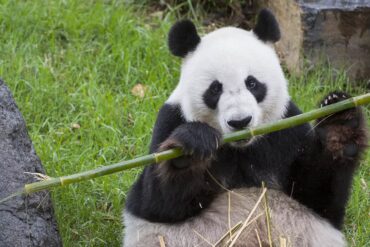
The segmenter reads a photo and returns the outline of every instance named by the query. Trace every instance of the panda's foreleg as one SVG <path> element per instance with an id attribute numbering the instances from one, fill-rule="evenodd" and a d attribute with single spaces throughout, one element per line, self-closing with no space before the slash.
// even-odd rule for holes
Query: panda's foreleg
<path id="1" fill-rule="evenodd" d="M 159 127 L 164 127 L 166 123 L 156 124 L 153 135 L 152 147 L 158 147 L 154 151 L 159 151 L 177 147 L 181 148 L 185 155 L 176 159 L 152 165 L 146 168 L 132 188 L 126 204 L 126 209 L 135 215 L 153 222 L 177 222 L 188 218 L 197 214 L 207 207 L 214 197 L 216 186 L 212 186 L 212 181 L 207 181 L 206 169 L 210 164 L 217 150 L 221 136 L 219 132 L 206 124 L 198 122 L 183 122 L 176 127 L 166 135 L 162 133 L 158 133 Z M 153 138 L 157 136 L 166 136 L 162 141 L 158 143 L 159 138 Z M 160 123 L 162 120 L 158 118 L 156 123 Z"/>
<path id="2" fill-rule="evenodd" d="M 184 156 L 164 162 L 158 165 L 156 169 L 156 175 L 160 181 L 161 186 L 167 195 L 166 204 L 172 204 L 172 211 L 174 204 L 179 208 L 178 218 L 186 218 L 192 216 L 207 206 L 213 198 L 216 186 L 212 186 L 212 181 L 208 181 L 209 179 L 206 173 L 207 168 L 211 165 L 212 161 L 216 155 L 217 150 L 221 142 L 221 134 L 215 129 L 206 124 L 198 122 L 190 122 L 183 124 L 176 128 L 166 140 L 160 145 L 159 150 L 161 151 L 173 148 L 181 148 L 184 154 Z"/>
<path id="3" fill-rule="evenodd" d="M 318 119 L 315 130 L 324 150 L 330 157 L 333 164 L 334 165 L 340 162 L 349 166 L 356 167 L 359 159 L 367 144 L 367 139 L 366 120 L 360 107 L 355 108 L 343 111 L 322 119 Z M 326 96 L 321 103 L 322 106 L 333 104 L 351 97 L 347 94 L 342 92 L 334 92 Z"/>
<path id="4" fill-rule="evenodd" d="M 196 122 L 189 122 L 178 126 L 164 142 L 159 147 L 159 151 L 175 148 L 181 148 L 184 154 L 184 156 L 161 163 L 156 168 L 155 175 L 159 180 L 162 195 L 164 200 L 161 206 L 172 212 L 170 220 L 181 220 L 193 216 L 198 213 L 210 203 L 213 198 L 213 186 L 207 181 L 206 170 L 210 165 L 213 158 L 216 154 L 217 149 L 221 139 L 221 135 L 218 131 L 204 123 Z"/>
<path id="5" fill-rule="evenodd" d="M 313 130 L 315 134 L 313 142 L 307 149 L 309 150 L 304 157 L 297 161 L 293 169 L 293 196 L 307 206 L 313 209 L 322 216 L 326 218 L 336 227 L 340 228 L 342 224 L 354 172 L 359 162 L 359 160 L 367 144 L 366 123 L 360 108 L 355 108 L 349 110 L 343 111 L 317 121 Z M 321 105 L 324 106 L 343 100 L 350 97 L 344 93 L 334 92 L 325 97 Z"/>

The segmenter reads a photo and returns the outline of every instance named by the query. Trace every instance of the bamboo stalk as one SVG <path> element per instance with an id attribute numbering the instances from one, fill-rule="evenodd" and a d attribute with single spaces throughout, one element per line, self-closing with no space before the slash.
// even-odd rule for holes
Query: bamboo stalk
<path id="1" fill-rule="evenodd" d="M 79 173 L 55 178 L 51 178 L 41 181 L 25 185 L 24 188 L 13 194 L 1 200 L 0 199 L 0 204 L 20 194 L 30 194 L 39 191 L 59 186 L 63 186 L 107 175 L 129 169 L 144 166 L 153 163 L 158 163 L 179 157 L 183 154 L 180 149 L 172 149 L 157 153 L 150 154 L 130 160 L 121 162 L 114 164 Z M 334 104 L 317 109 L 292 117 L 280 120 L 276 122 L 262 125 L 258 127 L 235 132 L 224 135 L 223 139 L 223 143 L 227 143 L 249 138 L 300 125 L 315 119 L 322 117 L 344 110 L 361 105 L 370 103 L 370 93 L 347 99 Z"/>

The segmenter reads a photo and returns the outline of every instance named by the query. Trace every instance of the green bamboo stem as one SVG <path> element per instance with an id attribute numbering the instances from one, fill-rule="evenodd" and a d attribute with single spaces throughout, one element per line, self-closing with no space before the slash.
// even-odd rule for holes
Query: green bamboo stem
<path id="1" fill-rule="evenodd" d="M 150 154 L 129 160 L 83 172 L 55 178 L 49 178 L 45 180 L 25 185 L 23 189 L 1 200 L 0 199 L 0 204 L 20 194 L 30 194 L 39 191 L 59 186 L 65 186 L 69 184 L 75 183 L 95 178 L 133 168 L 143 166 L 154 163 L 158 163 L 179 157 L 183 154 L 180 149 L 172 149 L 166 151 Z M 227 134 L 223 136 L 223 142 L 226 143 L 250 138 L 256 136 L 269 133 L 303 124 L 310 121 L 350 108 L 370 103 L 370 93 L 368 93 L 363 95 L 347 99 L 334 104 L 317 109 L 292 117 L 280 120 L 276 122 L 262 125 L 258 127 L 239 131 Z"/>

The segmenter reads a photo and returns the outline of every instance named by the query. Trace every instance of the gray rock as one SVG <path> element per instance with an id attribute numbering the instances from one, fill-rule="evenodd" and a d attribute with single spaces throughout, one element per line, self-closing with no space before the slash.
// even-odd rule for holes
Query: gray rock
<path id="1" fill-rule="evenodd" d="M 346 69 L 347 73 L 352 79 L 369 80 L 370 76 L 370 0 L 354 0 L 346 1 L 324 0 L 317 1 L 299 0 L 302 11 L 302 21 L 304 30 L 303 43 L 304 52 L 313 63 L 324 59 L 328 60 L 334 68 Z"/>
<path id="2" fill-rule="evenodd" d="M 33 146 L 28 134 L 24 120 L 15 103 L 11 93 L 3 81 L 0 79 L 0 199 L 4 198 L 10 194 L 20 189 L 26 183 L 34 182 L 35 178 L 26 172 L 35 173 L 44 173 L 40 160 L 36 154 Z M 28 196 L 19 196 L 0 205 L 0 247 L 16 246 L 62 246 L 62 244 L 54 217 L 52 203 L 48 192 L 41 192 Z"/>
<path id="3" fill-rule="evenodd" d="M 282 32 L 282 40 L 276 44 L 280 56 L 290 71 L 294 73 L 299 73 L 302 67 L 302 61 L 306 58 L 310 62 L 314 64 L 321 63 L 324 61 L 329 61 L 333 68 L 341 69 L 345 69 L 351 79 L 356 79 L 370 83 L 370 0 L 262 0 L 257 0 L 258 7 L 268 7 L 273 10 L 280 24 Z"/>

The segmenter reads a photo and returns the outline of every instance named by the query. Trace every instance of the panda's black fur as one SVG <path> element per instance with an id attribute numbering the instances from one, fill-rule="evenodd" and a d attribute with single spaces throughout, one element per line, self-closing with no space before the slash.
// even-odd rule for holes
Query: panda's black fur
<path id="1" fill-rule="evenodd" d="M 171 28 L 170 32 L 171 34 L 168 41 L 170 51 L 175 55 L 181 57 L 185 57 L 187 53 L 194 50 L 199 43 L 200 42 L 200 38 L 197 33 L 196 29 L 194 25 L 191 21 L 187 20 L 183 20 L 178 22 Z"/>
<path id="2" fill-rule="evenodd" d="M 312 137 L 306 135 L 311 128 L 307 124 L 301 126 L 269 134 L 259 141 L 242 150 L 234 149 L 226 144 L 217 151 L 217 161 L 212 162 L 209 171 L 217 178 L 221 178 L 229 188 L 260 186 L 263 181 L 268 182 L 267 187 L 289 188 L 291 181 L 288 180 L 290 167 L 285 164 L 292 164 L 303 151 L 304 141 Z M 170 185 L 163 187 L 154 185 L 159 184 L 162 178 L 156 175 L 157 166 L 153 165 L 146 168 L 132 189 L 126 207 L 133 213 L 155 222 L 177 222 L 200 213 L 202 209 L 199 204 L 205 209 L 221 189 L 206 176 L 200 176 L 194 171 L 185 171 L 173 169 L 175 179 L 166 179 Z M 188 151 L 197 146 L 203 153 L 208 153 L 215 149 L 214 147 L 204 146 L 205 140 L 219 138 L 213 129 L 205 124 L 197 122 L 187 123 L 181 116 L 179 106 L 173 106 L 165 104 L 159 112 L 154 129 L 150 152 L 157 152 L 160 146 L 171 134 L 178 135 L 177 139 L 186 140 Z M 291 102 L 286 117 L 294 116 L 300 113 L 297 107 Z M 186 157 L 176 159 L 169 165 L 169 169 L 178 163 L 190 158 Z M 191 183 L 191 186 L 184 186 L 184 183 Z M 192 137 L 201 136 L 204 140 Z M 181 130 L 174 132 L 180 125 Z M 145 187 L 144 183 L 153 185 Z M 167 202 L 166 197 L 172 198 Z M 286 191 L 289 195 L 292 191 Z M 154 215 L 152 209 L 156 210 Z M 200 156 L 202 154 L 194 154 Z M 273 180 L 270 176 L 274 176 Z"/>
<path id="3" fill-rule="evenodd" d="M 154 164 L 146 167 L 132 188 L 126 202 L 125 220 L 127 231 L 126 246 L 150 246 L 147 234 L 161 235 L 170 238 L 167 243 L 176 243 L 177 236 L 168 236 L 166 232 L 161 232 L 162 226 L 173 230 L 179 228 L 178 234 L 184 234 L 185 230 L 181 228 L 181 224 L 192 224 L 199 218 L 210 213 L 208 208 L 213 206 L 226 191 L 259 188 L 263 182 L 272 192 L 272 196 L 277 198 L 272 204 L 278 201 L 289 201 L 285 209 L 272 208 L 279 217 L 279 210 L 293 213 L 290 220 L 294 222 L 297 213 L 297 222 L 304 225 L 307 216 L 307 227 L 317 241 L 325 241 L 319 238 L 320 233 L 313 233 L 325 229 L 336 238 L 339 233 L 335 229 L 341 229 L 353 175 L 361 154 L 367 144 L 364 118 L 359 108 L 338 113 L 324 119 L 319 119 L 315 130 L 308 124 L 267 134 L 241 148 L 221 143 L 221 133 L 206 123 L 197 121 L 187 121 L 184 116 L 182 106 L 178 104 L 165 103 L 159 112 L 153 132 L 150 153 L 177 147 L 184 149 L 185 156 L 158 165 Z M 174 25 L 170 32 L 169 47 L 174 55 L 184 57 L 195 50 L 200 40 L 192 23 L 188 21 L 183 21 Z M 254 33 L 263 42 L 276 42 L 281 36 L 276 20 L 268 10 L 263 10 L 259 16 Z M 219 97 L 222 93 L 222 84 L 215 79 L 202 95 L 204 103 L 211 109 L 216 109 Z M 245 81 L 246 86 L 258 103 L 263 102 L 268 88 L 251 75 Z M 345 93 L 335 92 L 325 98 L 321 104 L 327 105 L 349 97 Z M 291 100 L 286 107 L 285 118 L 302 113 Z M 197 243 L 184 239 L 177 243 L 193 245 Z M 246 127 L 242 123 L 237 123 L 235 129 Z M 142 222 L 135 228 L 134 220 Z M 210 232 L 216 226 L 208 225 Z M 246 243 L 239 246 L 254 246 Z M 317 221 L 320 226 L 313 229 Z M 274 222 L 283 226 L 285 222 Z M 251 204 L 246 208 L 251 211 Z M 152 239 L 154 244 L 159 239 Z M 138 235 L 132 236 L 136 230 Z M 309 240 L 307 246 L 313 243 Z M 328 239 L 332 236 L 323 236 Z"/>

